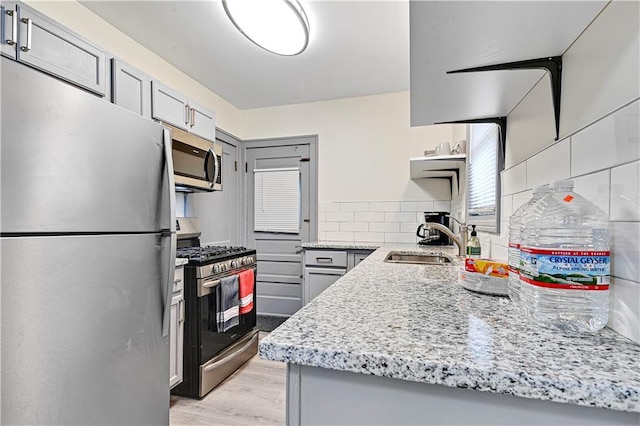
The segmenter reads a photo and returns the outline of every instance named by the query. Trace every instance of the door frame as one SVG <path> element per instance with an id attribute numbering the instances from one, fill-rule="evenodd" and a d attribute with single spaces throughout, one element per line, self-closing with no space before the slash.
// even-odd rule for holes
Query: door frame
<path id="1" fill-rule="evenodd" d="M 247 140 L 241 141 L 241 159 L 244 166 L 244 172 L 240 180 L 242 189 L 241 209 L 244 219 L 240 225 L 245 229 L 241 230 L 244 245 L 246 245 L 248 240 L 248 230 L 247 226 L 248 220 L 248 207 L 244 195 L 247 191 L 248 179 L 247 149 L 279 147 L 294 145 L 309 145 L 309 167 L 310 189 L 309 199 L 310 205 L 309 242 L 317 241 L 318 237 L 318 135 L 302 135 L 300 136 L 293 136 L 269 138 Z"/>

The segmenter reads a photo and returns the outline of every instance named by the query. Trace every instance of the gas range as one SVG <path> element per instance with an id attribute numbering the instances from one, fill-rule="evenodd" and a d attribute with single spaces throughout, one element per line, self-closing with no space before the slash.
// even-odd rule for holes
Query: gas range
<path id="1" fill-rule="evenodd" d="M 196 265 L 203 265 L 233 259 L 238 261 L 236 266 L 243 265 L 248 262 L 246 258 L 252 255 L 255 257 L 256 250 L 250 250 L 244 247 L 214 246 L 207 246 L 203 247 L 185 247 L 177 250 L 177 257 L 189 259 L 189 264 Z"/>
<path id="2" fill-rule="evenodd" d="M 178 218 L 176 226 L 177 240 L 177 258 L 189 259 L 184 268 L 184 308 L 185 316 L 183 342 L 183 382 L 172 389 L 172 394 L 196 398 L 201 398 L 257 353 L 258 341 L 255 279 L 257 272 L 256 251 L 241 247 L 217 246 L 200 246 L 201 229 L 197 218 Z M 237 276 L 238 298 L 240 298 L 242 278 L 247 289 L 247 279 L 252 280 L 250 294 L 242 297 L 252 299 L 253 308 L 239 315 L 238 324 L 221 332 L 216 321 L 223 310 L 221 289 L 223 281 L 227 280 L 225 285 L 229 286 L 228 279 Z"/>
<path id="3" fill-rule="evenodd" d="M 199 238 L 201 234 L 199 222 L 197 218 L 178 218 L 177 223 L 177 227 L 178 247 L 176 255 L 179 258 L 184 258 L 188 259 L 187 267 L 193 267 L 196 271 L 196 278 L 201 279 L 207 277 L 214 277 L 218 278 L 235 273 L 239 270 L 255 267 L 256 263 L 256 250 L 249 249 L 239 246 L 200 246 L 200 242 Z"/>

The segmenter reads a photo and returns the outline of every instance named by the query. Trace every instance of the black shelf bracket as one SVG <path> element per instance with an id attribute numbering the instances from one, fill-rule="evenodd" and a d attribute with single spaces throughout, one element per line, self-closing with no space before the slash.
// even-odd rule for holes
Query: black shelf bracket
<path id="1" fill-rule="evenodd" d="M 555 120 L 556 136 L 555 140 L 559 139 L 560 113 L 562 70 L 562 56 L 554 56 L 535 59 L 498 64 L 448 71 L 447 74 L 475 72 L 507 70 L 532 69 L 543 69 L 547 71 L 550 77 Z"/>
<path id="2" fill-rule="evenodd" d="M 491 117 L 475 119 L 471 119 L 450 121 L 438 122 L 433 124 L 470 124 L 491 123 L 499 125 L 501 138 L 500 142 L 502 151 L 502 159 L 505 155 L 506 144 L 507 116 L 503 117 Z"/>

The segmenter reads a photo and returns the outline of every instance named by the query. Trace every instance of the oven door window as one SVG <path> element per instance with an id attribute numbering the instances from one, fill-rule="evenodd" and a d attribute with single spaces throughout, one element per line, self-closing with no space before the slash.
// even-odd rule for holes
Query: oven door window
<path id="1" fill-rule="evenodd" d="M 225 349 L 231 344 L 240 339 L 249 331 L 253 329 L 256 325 L 256 318 L 255 299 L 254 302 L 254 309 L 250 312 L 239 317 L 239 325 L 236 326 L 225 332 L 218 332 L 216 319 L 217 315 L 216 305 L 217 300 L 216 291 L 205 296 L 198 298 L 200 318 L 201 342 L 200 348 L 201 352 L 201 362 L 203 363 L 217 355 Z"/>

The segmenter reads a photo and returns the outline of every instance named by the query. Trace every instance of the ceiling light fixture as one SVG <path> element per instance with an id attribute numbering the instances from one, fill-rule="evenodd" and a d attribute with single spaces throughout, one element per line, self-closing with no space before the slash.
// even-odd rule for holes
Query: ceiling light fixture
<path id="1" fill-rule="evenodd" d="M 309 24 L 305 12 L 297 0 L 223 0 L 224 9 L 230 19 L 240 32 L 257 45 L 273 53 L 288 56 L 297 55 L 306 49 L 309 39 Z"/>

